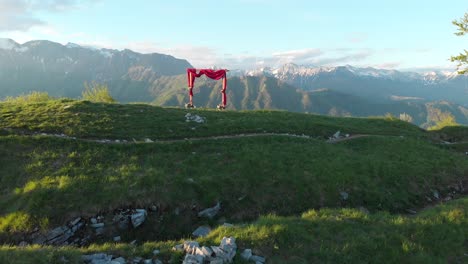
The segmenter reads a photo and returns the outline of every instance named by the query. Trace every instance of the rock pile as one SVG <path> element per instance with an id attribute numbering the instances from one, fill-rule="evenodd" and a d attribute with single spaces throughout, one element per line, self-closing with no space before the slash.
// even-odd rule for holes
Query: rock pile
<path id="1" fill-rule="evenodd" d="M 113 229 L 115 227 L 122 230 L 126 230 L 130 228 L 136 228 L 143 224 L 147 216 L 147 211 L 144 209 L 119 209 L 114 212 L 112 222 L 108 221 L 106 223 L 106 217 L 102 215 L 86 219 L 79 217 L 71 221 L 67 224 L 53 229 L 45 234 L 41 233 L 38 229 L 33 233 L 29 237 L 24 243 L 30 242 L 33 244 L 63 246 L 69 245 L 78 246 L 85 246 L 95 237 L 103 235 L 107 228 Z M 120 236 L 114 236 L 113 241 L 117 242 L 121 241 Z"/>
<path id="2" fill-rule="evenodd" d="M 208 247 L 204 246 L 200 247 L 199 243 L 195 241 L 185 241 L 183 244 L 177 245 L 172 250 L 183 251 L 187 254 L 186 255 L 183 261 L 183 264 L 201 264 L 205 263 L 216 264 L 231 263 L 236 254 L 237 248 L 234 237 L 224 237 L 221 242 L 219 246 L 212 246 Z"/>
<path id="3" fill-rule="evenodd" d="M 208 235 L 211 231 L 211 228 L 208 226 L 201 226 L 199 227 L 191 234 L 195 237 L 204 237 Z"/>
<path id="4" fill-rule="evenodd" d="M 245 249 L 241 254 L 241 256 L 244 260 L 249 261 L 255 262 L 257 264 L 261 264 L 265 263 L 266 259 L 263 257 L 257 255 L 253 255 L 251 249 Z"/>
<path id="5" fill-rule="evenodd" d="M 123 230 L 127 229 L 131 226 L 130 225 L 134 228 L 135 228 L 139 226 L 146 220 L 147 212 L 145 209 L 120 209 L 115 212 L 113 219 L 113 223 L 117 224 L 118 228 Z"/>
<path id="6" fill-rule="evenodd" d="M 206 217 L 210 219 L 217 215 L 221 208 L 221 204 L 218 202 L 214 207 L 208 208 L 203 210 L 198 213 L 198 217 Z"/>
<path id="7" fill-rule="evenodd" d="M 187 113 L 185 116 L 186 120 L 186 122 L 192 122 L 190 121 L 198 123 L 204 123 L 206 122 L 206 118 L 204 117 L 202 117 L 198 115 L 192 115 L 191 113 Z"/>
<path id="8" fill-rule="evenodd" d="M 37 231 L 31 235 L 31 240 L 33 244 L 50 245 L 72 245 L 81 246 L 86 245 L 90 237 L 88 236 L 81 237 L 77 237 L 76 234 L 85 227 L 85 220 L 79 217 L 69 222 L 67 225 L 58 227 L 50 231 L 45 235 Z"/>
<path id="9" fill-rule="evenodd" d="M 341 139 L 350 137 L 350 134 L 342 134 L 341 131 L 338 131 L 335 133 L 330 137 L 329 136 L 329 141 L 333 141 Z"/>

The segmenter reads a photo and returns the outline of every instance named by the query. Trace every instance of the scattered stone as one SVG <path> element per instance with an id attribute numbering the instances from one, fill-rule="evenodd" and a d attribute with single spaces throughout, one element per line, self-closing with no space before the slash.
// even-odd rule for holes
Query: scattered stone
<path id="1" fill-rule="evenodd" d="M 340 192 L 341 199 L 345 201 L 348 200 L 349 196 L 349 194 L 347 192 L 343 191 Z"/>
<path id="2" fill-rule="evenodd" d="M 101 228 L 105 226 L 105 224 L 103 223 L 97 223 L 89 225 L 94 228 Z"/>
<path id="3" fill-rule="evenodd" d="M 163 264 L 163 262 L 157 259 L 158 260 L 154 260 L 153 263 L 156 264 Z"/>
<path id="4" fill-rule="evenodd" d="M 157 255 L 160 254 L 160 250 L 156 249 L 154 250 L 153 251 L 153 255 Z"/>
<path id="5" fill-rule="evenodd" d="M 175 250 L 181 250 L 185 251 L 186 255 L 184 259 L 183 263 L 188 264 L 202 264 L 206 262 L 208 263 L 217 264 L 231 263 L 236 253 L 237 247 L 235 242 L 235 238 L 231 237 L 228 238 L 224 237 L 221 242 L 219 248 L 218 246 L 204 247 L 200 247 L 197 241 L 185 241 L 183 245 L 178 245 L 173 248 Z"/>
<path id="6" fill-rule="evenodd" d="M 184 251 L 184 245 L 182 244 L 177 244 L 179 245 L 175 245 L 172 249 L 174 251 Z"/>
<path id="7" fill-rule="evenodd" d="M 142 262 L 145 264 L 153 264 L 153 260 L 151 259 L 146 259 Z"/>
<path id="8" fill-rule="evenodd" d="M 204 262 L 204 258 L 202 256 L 198 255 L 191 254 L 187 254 L 184 259 L 182 263 L 183 264 L 202 264 Z"/>
<path id="9" fill-rule="evenodd" d="M 252 250 L 250 249 L 245 249 L 241 254 L 241 256 L 243 259 L 249 261 L 252 256 Z"/>
<path id="10" fill-rule="evenodd" d="M 197 228 L 192 234 L 193 236 L 198 237 L 204 237 L 208 235 L 211 231 L 211 228 L 208 226 L 201 226 Z"/>
<path id="11" fill-rule="evenodd" d="M 77 238 L 73 238 L 76 232 L 81 229 L 84 225 L 84 221 L 79 217 L 66 224 L 68 225 L 58 227 L 53 229 L 44 235 L 37 230 L 30 237 L 33 244 L 48 245 L 59 245 L 57 246 L 63 245 L 78 244 L 82 245 L 81 241 L 73 242 Z"/>
<path id="12" fill-rule="evenodd" d="M 117 236 L 113 238 L 113 241 L 116 242 L 120 242 L 121 241 L 121 237 L 119 236 Z"/>
<path id="13" fill-rule="evenodd" d="M 332 138 L 335 139 L 339 139 L 340 137 L 341 132 L 339 131 L 338 131 L 334 134 L 333 134 Z"/>
<path id="14" fill-rule="evenodd" d="M 147 214 L 146 210 L 144 209 L 136 209 L 136 212 L 131 215 L 131 221 L 134 228 L 135 228 L 139 226 L 145 221 Z"/>
<path id="15" fill-rule="evenodd" d="M 190 122 L 192 121 L 198 123 L 204 123 L 206 122 L 206 118 L 198 115 L 192 115 L 191 113 L 187 113 L 185 116 L 186 120 L 186 122 Z"/>
<path id="16" fill-rule="evenodd" d="M 104 234 L 105 230 L 105 228 L 103 227 L 99 228 L 96 228 L 95 231 L 96 235 L 99 236 Z"/>
<path id="17" fill-rule="evenodd" d="M 78 217 L 69 223 L 71 226 L 75 226 L 81 221 L 81 217 Z"/>
<path id="18" fill-rule="evenodd" d="M 206 257 L 211 257 L 213 254 L 213 250 L 212 252 L 211 248 L 203 246 L 201 249 L 201 253 Z"/>
<path id="19" fill-rule="evenodd" d="M 195 248 L 199 247 L 199 243 L 196 241 L 185 241 L 183 245 L 183 249 L 187 252 L 187 251 L 192 250 Z"/>
<path id="20" fill-rule="evenodd" d="M 263 257 L 255 255 L 252 255 L 250 259 L 252 261 L 256 262 L 265 263 L 266 259 Z"/>
<path id="21" fill-rule="evenodd" d="M 122 257 L 121 257 L 111 260 L 116 263 L 123 264 L 127 263 L 126 262 L 126 260 Z"/>
<path id="22" fill-rule="evenodd" d="M 132 262 L 133 260 L 133 264 L 134 262 L 136 264 L 141 262 L 143 259 L 142 257 L 137 257 L 133 258 Z"/>
<path id="23" fill-rule="evenodd" d="M 210 219 L 211 219 L 218 214 L 218 213 L 221 208 L 221 206 L 219 202 L 214 207 L 203 210 L 198 213 L 198 217 L 206 217 Z"/>

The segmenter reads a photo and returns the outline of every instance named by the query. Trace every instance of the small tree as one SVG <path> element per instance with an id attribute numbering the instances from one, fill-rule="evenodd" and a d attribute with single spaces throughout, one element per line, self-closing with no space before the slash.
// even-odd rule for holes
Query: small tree
<path id="1" fill-rule="evenodd" d="M 413 120 L 412 116 L 406 113 L 402 113 L 399 115 L 399 119 L 403 121 L 405 121 L 409 123 L 412 123 L 413 121 Z"/>
<path id="2" fill-rule="evenodd" d="M 434 126 L 428 128 L 428 130 L 439 130 L 445 127 L 452 126 L 457 126 L 459 125 L 456 121 L 455 117 L 451 114 L 450 113 L 446 113 L 437 121 L 436 122 Z"/>
<path id="3" fill-rule="evenodd" d="M 458 72 L 459 74 L 463 74 L 467 73 L 468 69 L 468 50 L 464 50 L 464 53 L 461 53 L 457 56 L 452 56 L 450 60 L 453 62 L 458 62 Z M 465 13 L 463 18 L 459 20 L 455 20 L 452 22 L 456 27 L 457 25 L 457 31 L 454 35 L 460 36 L 464 36 L 462 35 L 468 34 L 468 13 Z"/>
<path id="4" fill-rule="evenodd" d="M 94 81 L 90 83 L 85 82 L 84 85 L 85 89 L 82 93 L 82 98 L 83 100 L 87 100 L 93 102 L 116 103 L 115 99 L 111 96 L 107 85 L 105 84 L 101 84 Z"/>

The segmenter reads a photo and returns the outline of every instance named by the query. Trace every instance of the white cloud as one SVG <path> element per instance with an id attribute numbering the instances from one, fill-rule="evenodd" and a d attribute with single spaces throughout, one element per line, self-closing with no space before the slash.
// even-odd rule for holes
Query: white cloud
<path id="1" fill-rule="evenodd" d="M 324 54 L 323 50 L 317 49 L 301 49 L 299 50 L 292 50 L 280 52 L 276 52 L 272 54 L 272 58 L 277 58 L 279 63 L 287 63 L 292 62 L 300 64 L 309 63 L 315 59 L 316 58 Z"/>
<path id="2" fill-rule="evenodd" d="M 401 64 L 401 62 L 384 62 L 386 63 L 376 64 L 378 65 L 374 65 L 371 67 L 382 69 L 394 69 L 400 66 Z"/>
<path id="3" fill-rule="evenodd" d="M 26 31 L 35 26 L 42 26 L 48 24 L 39 18 L 36 13 L 37 11 L 60 12 L 67 11 L 72 9 L 82 7 L 83 5 L 99 1 L 100 0 L 0 0 L 0 31 Z"/>

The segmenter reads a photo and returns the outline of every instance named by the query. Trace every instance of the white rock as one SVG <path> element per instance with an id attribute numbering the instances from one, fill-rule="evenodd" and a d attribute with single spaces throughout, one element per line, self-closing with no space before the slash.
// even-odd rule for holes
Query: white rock
<path id="1" fill-rule="evenodd" d="M 250 259 L 251 261 L 263 263 L 267 260 L 263 257 L 255 255 L 252 255 Z"/>
<path id="2" fill-rule="evenodd" d="M 208 235 L 211 231 L 211 228 L 208 226 L 201 226 L 197 228 L 192 234 L 193 236 L 198 237 L 204 237 Z"/>
<path id="3" fill-rule="evenodd" d="M 198 215 L 200 217 L 206 217 L 211 219 L 212 218 L 218 213 L 221 208 L 221 206 L 219 202 L 214 207 L 210 208 L 208 208 L 199 212 Z"/>
<path id="4" fill-rule="evenodd" d="M 341 132 L 339 131 L 337 131 L 333 136 L 334 139 L 339 139 L 340 137 Z"/>
<path id="5" fill-rule="evenodd" d="M 146 210 L 142 209 L 137 209 L 135 213 L 131 215 L 131 221 L 134 228 L 135 228 L 139 226 L 145 221 L 147 213 L 146 214 Z"/>
<path id="6" fill-rule="evenodd" d="M 113 259 L 112 261 L 120 264 L 125 264 L 126 262 L 126 260 L 122 257 L 118 257 L 120 258 Z"/>
<path id="7" fill-rule="evenodd" d="M 241 253 L 241 257 L 246 260 L 248 261 L 252 256 L 252 250 L 250 249 L 246 249 Z"/>

